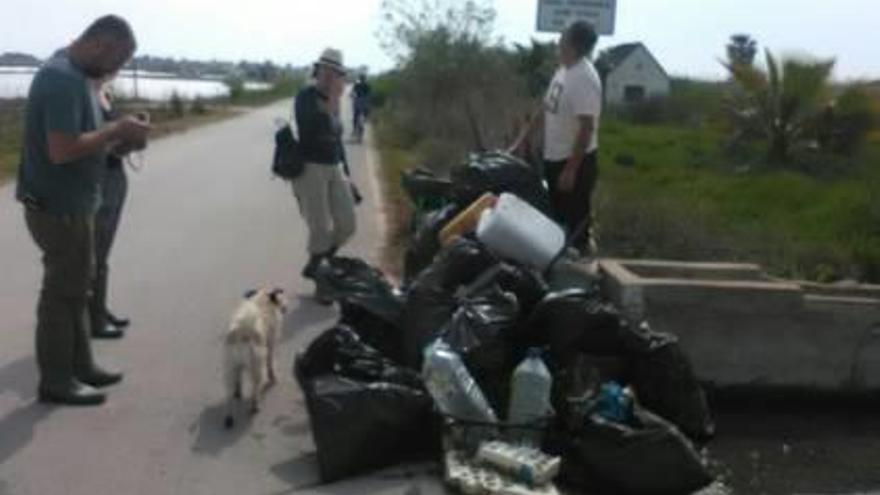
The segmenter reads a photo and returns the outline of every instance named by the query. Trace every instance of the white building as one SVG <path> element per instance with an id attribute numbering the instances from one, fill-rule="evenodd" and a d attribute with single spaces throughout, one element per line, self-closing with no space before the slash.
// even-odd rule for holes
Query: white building
<path id="1" fill-rule="evenodd" d="M 639 102 L 651 98 L 667 96 L 670 91 L 670 78 L 663 67 L 643 44 L 639 42 L 615 46 L 604 51 L 596 62 L 596 66 L 599 71 L 603 81 L 605 102 L 611 105 Z"/>

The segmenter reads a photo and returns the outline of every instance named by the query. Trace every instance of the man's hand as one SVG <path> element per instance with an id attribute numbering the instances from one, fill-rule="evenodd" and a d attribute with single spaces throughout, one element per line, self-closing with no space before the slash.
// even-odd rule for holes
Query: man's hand
<path id="1" fill-rule="evenodd" d="M 146 144 L 147 136 L 152 127 L 133 117 L 127 116 L 97 130 L 78 134 L 71 134 L 60 132 L 47 132 L 47 145 L 49 157 L 52 163 L 59 164 L 74 163 L 82 157 L 111 150 L 120 143 L 130 143 L 136 145 L 140 143 Z"/>
<path id="2" fill-rule="evenodd" d="M 580 165 L 580 163 L 576 163 L 568 162 L 559 176 L 557 186 L 560 191 L 568 193 L 574 190 Z"/>
<path id="3" fill-rule="evenodd" d="M 507 150 L 508 154 L 522 158 L 526 155 L 526 139 L 520 138 L 515 141 Z"/>
<path id="4" fill-rule="evenodd" d="M 572 151 L 559 177 L 557 185 L 560 190 L 567 193 L 573 191 L 576 183 L 578 174 L 583 161 L 586 149 L 591 140 L 594 129 L 594 124 L 595 118 L 591 115 L 578 115 L 579 128 Z"/>
<path id="5" fill-rule="evenodd" d="M 349 186 L 351 190 L 353 200 L 356 205 L 362 204 L 363 198 L 359 190 L 353 181 L 349 180 Z"/>
<path id="6" fill-rule="evenodd" d="M 133 116 L 126 116 L 115 121 L 111 124 L 112 128 L 112 134 L 115 139 L 127 143 L 146 143 L 147 137 L 152 128 L 149 124 Z"/>
<path id="7" fill-rule="evenodd" d="M 133 152 L 140 151 L 146 148 L 146 141 L 134 142 L 120 141 L 115 144 L 111 149 L 112 154 L 119 157 L 123 157 Z"/>

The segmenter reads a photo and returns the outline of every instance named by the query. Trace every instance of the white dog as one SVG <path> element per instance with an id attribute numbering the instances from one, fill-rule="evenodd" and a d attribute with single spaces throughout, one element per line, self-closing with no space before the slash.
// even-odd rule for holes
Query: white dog
<path id="1" fill-rule="evenodd" d="M 232 317 L 229 330 L 225 337 L 224 347 L 225 353 L 224 373 L 228 396 L 228 408 L 224 426 L 231 428 L 234 424 L 234 412 L 235 402 L 242 399 L 243 374 L 249 373 L 251 385 L 251 413 L 256 413 L 265 390 L 277 381 L 275 370 L 274 353 L 279 334 L 283 325 L 283 319 L 288 307 L 282 289 L 261 289 L 249 291 L 245 296 L 245 300 L 240 303 Z"/>

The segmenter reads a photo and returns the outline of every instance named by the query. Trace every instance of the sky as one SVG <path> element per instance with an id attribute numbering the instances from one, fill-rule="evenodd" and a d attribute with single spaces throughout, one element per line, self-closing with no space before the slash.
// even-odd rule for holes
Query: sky
<path id="1" fill-rule="evenodd" d="M 107 13 L 120 14 L 132 23 L 139 41 L 139 54 L 221 60 L 270 60 L 282 64 L 305 65 L 315 60 L 326 45 L 343 49 L 347 66 L 369 65 L 374 72 L 392 67 L 394 61 L 380 48 L 376 33 L 380 25 L 381 0 L 172 0 L 3 0 L 0 9 L 6 19 L 0 35 L 0 51 L 22 51 L 45 57 L 77 36 L 92 19 Z M 601 38 L 599 48 L 632 41 L 643 41 L 671 75 L 719 79 L 725 75 L 717 60 L 724 56 L 724 45 L 731 34 L 742 32 L 752 35 L 762 47 L 781 53 L 807 54 L 820 57 L 837 57 L 836 80 L 880 79 L 880 30 L 877 25 L 879 0 L 618 0 L 616 33 Z M 494 33 L 508 43 L 553 39 L 552 35 L 535 32 L 537 0 L 493 0 L 498 14 Z"/>

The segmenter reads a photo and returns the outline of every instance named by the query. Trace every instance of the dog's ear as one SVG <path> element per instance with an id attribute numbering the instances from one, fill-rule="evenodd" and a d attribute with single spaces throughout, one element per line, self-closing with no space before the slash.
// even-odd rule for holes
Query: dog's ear
<path id="1" fill-rule="evenodd" d="M 272 303 L 280 306 L 284 304 L 281 298 L 285 290 L 278 288 L 274 288 L 270 293 L 270 299 Z"/>
<path id="2" fill-rule="evenodd" d="M 258 291 L 255 289 L 249 289 L 243 294 L 243 298 L 245 299 L 249 299 L 256 295 Z"/>

